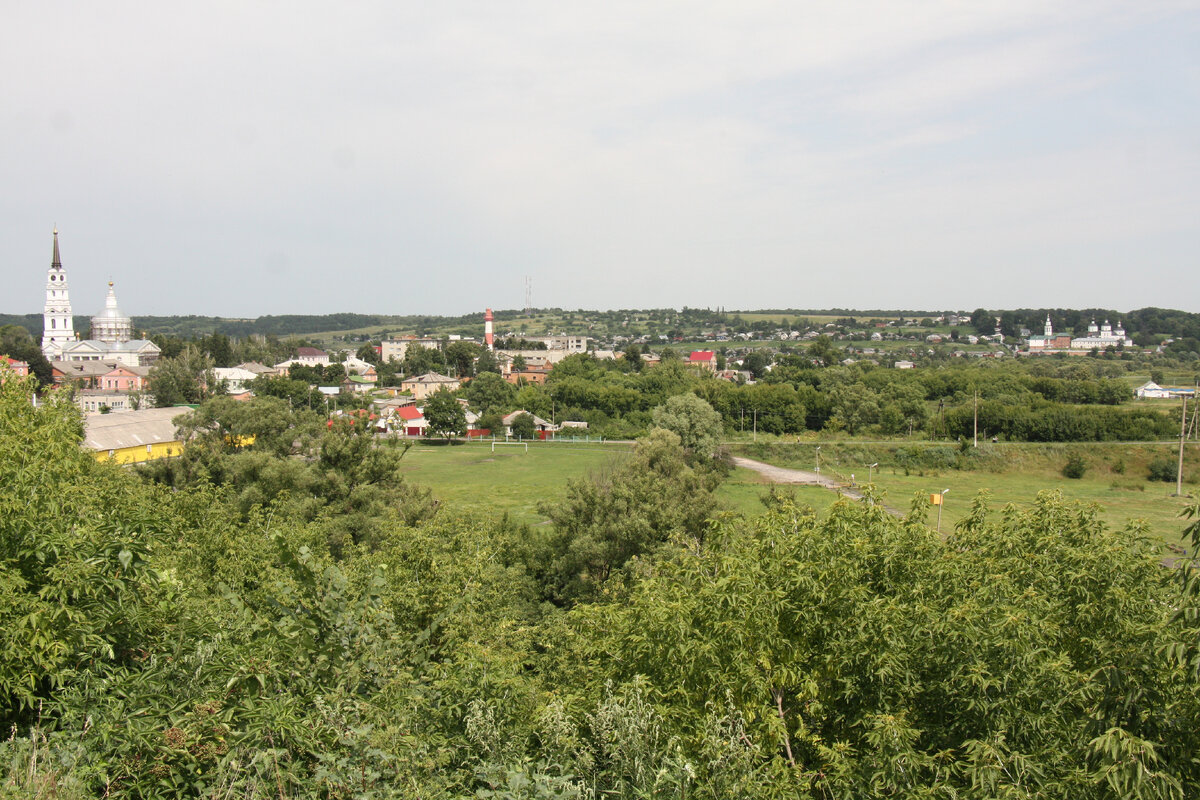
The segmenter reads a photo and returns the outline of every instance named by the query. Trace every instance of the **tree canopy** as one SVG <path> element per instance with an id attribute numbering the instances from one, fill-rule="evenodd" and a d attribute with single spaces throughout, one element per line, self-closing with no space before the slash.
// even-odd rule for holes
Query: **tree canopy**
<path id="1" fill-rule="evenodd" d="M 707 402 L 693 394 L 683 394 L 668 398 L 666 403 L 653 411 L 652 419 L 656 426 L 671 431 L 679 437 L 683 447 L 704 458 L 710 458 L 715 455 L 720 445 L 723 429 L 722 418 Z"/>
<path id="2" fill-rule="evenodd" d="M 278 420 L 254 422 L 218 399 L 187 422 L 198 434 L 181 457 L 134 471 L 102 463 L 80 447 L 82 419 L 64 391 L 31 405 L 32 379 L 0 383 L 0 706 L 0 793 L 17 797 L 383 797 L 848 798 L 1191 798 L 1200 784 L 1199 525 L 1192 524 L 1182 569 L 1168 568 L 1137 522 L 1116 530 L 1098 522 L 1096 508 L 1046 493 L 998 511 L 980 496 L 969 515 L 944 537 L 929 529 L 927 497 L 917 496 L 904 516 L 892 516 L 876 496 L 839 500 L 824 514 L 777 492 L 761 514 L 715 514 L 711 496 L 720 473 L 687 460 L 677 435 L 658 428 L 625 457 L 545 502 L 549 525 L 523 526 L 501 516 L 441 509 L 400 474 L 403 446 L 373 439 L 363 416 L 347 415 L 312 429 L 313 414 L 275 397 L 263 409 Z"/>
<path id="3" fill-rule="evenodd" d="M 437 436 L 443 436 L 448 439 L 456 435 L 465 435 L 467 428 L 467 422 L 464 408 L 458 401 L 454 393 L 442 388 L 425 399 L 423 409 L 423 415 L 427 421 L 430 434 Z"/>

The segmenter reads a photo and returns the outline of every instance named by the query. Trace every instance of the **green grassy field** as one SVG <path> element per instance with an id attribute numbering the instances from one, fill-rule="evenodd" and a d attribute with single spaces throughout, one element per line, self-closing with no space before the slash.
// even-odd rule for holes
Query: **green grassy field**
<path id="1" fill-rule="evenodd" d="M 527 454 L 521 445 L 499 445 L 493 454 L 490 442 L 447 446 L 418 443 L 404 456 L 403 469 L 407 480 L 431 488 L 438 499 L 447 507 L 499 515 L 507 513 L 516 521 L 536 524 L 546 518 L 537 511 L 538 502 L 562 497 L 568 480 L 604 471 L 628 456 L 631 450 L 629 445 L 531 444 Z M 736 469 L 719 489 L 716 496 L 721 511 L 752 515 L 764 510 L 760 498 L 771 489 L 749 470 Z M 804 486 L 797 494 L 804 502 L 820 507 L 837 498 L 832 492 Z"/>
<path id="2" fill-rule="evenodd" d="M 522 445 L 498 445 L 494 454 L 490 442 L 444 446 L 418 442 L 405 455 L 402 466 L 406 480 L 431 488 L 436 496 L 445 506 L 477 512 L 508 513 L 515 521 L 535 523 L 546 519 L 536 510 L 539 501 L 560 499 L 568 480 L 604 470 L 628 456 L 631 447 L 624 445 L 548 444 L 530 443 L 528 454 Z"/>
<path id="3" fill-rule="evenodd" d="M 762 502 L 763 496 L 769 494 L 772 487 L 755 472 L 742 468 L 736 468 L 723 483 L 716 494 L 720 510 L 752 516 L 762 512 L 765 508 Z M 838 495 L 830 490 L 813 486 L 781 486 L 776 489 L 794 496 L 797 501 L 811 506 L 822 511 L 838 499 Z"/>
<path id="4" fill-rule="evenodd" d="M 970 511 L 971 504 L 980 491 L 989 491 L 991 508 L 998 510 L 1008 503 L 1027 507 L 1041 490 L 1059 490 L 1068 498 L 1098 505 L 1100 519 L 1116 529 L 1137 518 L 1149 524 L 1149 534 L 1165 543 L 1177 543 L 1185 523 L 1177 516 L 1190 500 L 1173 496 L 1175 484 L 1147 480 L 1147 466 L 1152 458 L 1173 457 L 1173 446 L 1099 444 L 982 446 L 979 467 L 972 469 L 910 469 L 907 475 L 902 467 L 889 465 L 886 450 L 892 445 L 825 445 L 822 455 L 823 473 L 847 483 L 853 473 L 858 484 L 865 482 L 870 472 L 865 464 L 877 459 L 885 464 L 874 471 L 874 482 L 888 506 L 907 512 L 915 494 L 933 494 L 949 488 L 942 514 L 942 529 L 952 526 Z M 814 466 L 813 445 L 776 446 L 767 457 L 745 454 L 781 466 L 811 470 Z M 1191 445 L 1185 460 L 1184 494 L 1197 492 L 1195 477 L 1200 476 L 1200 449 Z M 1066 479 L 1060 471 L 1069 454 L 1081 454 L 1089 468 L 1082 479 Z M 929 522 L 937 520 L 933 509 Z"/>
<path id="5" fill-rule="evenodd" d="M 888 506 L 907 513 L 915 494 L 929 495 L 949 488 L 942 512 L 941 529 L 948 530 L 968 513 L 979 491 L 989 491 L 991 507 L 997 511 L 1009 503 L 1027 507 L 1041 490 L 1060 490 L 1067 498 L 1095 504 L 1104 523 L 1118 529 L 1134 519 L 1146 521 L 1150 535 L 1168 544 L 1178 543 L 1184 523 L 1178 516 L 1189 500 L 1172 496 L 1175 485 L 1145 480 L 1144 465 L 1149 458 L 1167 452 L 1163 447 L 1071 446 L 1088 454 L 1089 470 L 1082 480 L 1065 479 L 1059 472 L 1065 448 L 1061 446 L 999 448 L 984 470 L 911 470 L 907 476 L 902 468 L 885 466 L 874 471 L 874 482 Z M 418 443 L 406 454 L 403 469 L 408 480 L 431 488 L 438 499 L 449 508 L 508 515 L 517 522 L 536 524 L 546 519 L 537 509 L 539 502 L 561 499 L 568 480 L 608 470 L 630 455 L 628 445 L 531 444 L 527 454 L 521 445 L 499 445 L 493 453 L 489 442 L 448 446 Z M 720 511 L 751 516 L 763 510 L 761 499 L 772 487 L 753 471 L 736 468 L 716 492 Z M 823 473 L 848 482 L 851 471 L 861 485 L 869 473 L 850 452 L 835 458 L 824 461 Z M 821 512 L 838 499 L 837 493 L 817 487 L 789 486 L 779 488 Z M 811 469 L 809 449 L 801 445 L 792 457 L 759 458 L 783 466 Z M 929 524 L 936 524 L 936 509 L 930 509 Z M 1196 485 L 1185 484 L 1185 493 Z"/>
<path id="6" fill-rule="evenodd" d="M 1041 490 L 1059 490 L 1067 498 L 1095 504 L 1100 508 L 1099 517 L 1110 527 L 1119 528 L 1136 519 L 1144 520 L 1149 526 L 1148 534 L 1167 543 L 1178 543 L 1183 526 L 1178 513 L 1189 503 L 1186 498 L 1173 497 L 1174 485 L 1137 480 L 1108 481 L 1101 479 L 1070 480 L 1054 474 L 1002 474 L 948 471 L 934 477 L 903 476 L 887 470 L 876 474 L 876 486 L 886 492 L 885 503 L 906 512 L 915 493 L 933 494 L 949 488 L 942 511 L 942 528 L 946 529 L 967 515 L 979 491 L 989 491 L 991 507 L 996 510 L 1009 503 L 1027 507 Z M 930 509 L 930 524 L 936 520 L 936 509 Z"/>

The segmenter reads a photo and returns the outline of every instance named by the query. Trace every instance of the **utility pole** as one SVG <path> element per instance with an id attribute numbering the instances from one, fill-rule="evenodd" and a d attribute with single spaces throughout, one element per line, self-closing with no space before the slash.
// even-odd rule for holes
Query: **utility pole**
<path id="1" fill-rule="evenodd" d="M 757 440 L 757 410 L 756 407 L 753 411 L 753 439 L 755 443 Z"/>
<path id="2" fill-rule="evenodd" d="M 973 445 L 977 450 L 978 444 L 978 390 L 976 389 L 974 393 L 974 420 L 973 441 Z"/>
<path id="3" fill-rule="evenodd" d="M 1200 403 L 1196 403 L 1195 402 L 1191 420 L 1188 424 L 1188 430 L 1187 437 L 1189 440 L 1195 437 L 1197 418 L 1197 411 L 1200 411 Z M 1200 395 L 1200 381 L 1197 381 L 1192 396 L 1194 398 Z"/>
<path id="4" fill-rule="evenodd" d="M 1182 496 L 1182 471 L 1184 451 L 1184 446 L 1186 434 L 1187 410 L 1187 396 L 1185 393 L 1182 397 L 1183 403 L 1181 415 L 1181 428 L 1177 469 L 1177 487 L 1176 496 Z"/>

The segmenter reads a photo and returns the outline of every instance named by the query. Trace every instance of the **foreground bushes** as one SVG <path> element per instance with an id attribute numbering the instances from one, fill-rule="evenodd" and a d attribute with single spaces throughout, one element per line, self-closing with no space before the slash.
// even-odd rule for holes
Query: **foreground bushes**
<path id="1" fill-rule="evenodd" d="M 441 512 L 412 526 L 399 511 L 376 514 L 371 538 L 329 537 L 340 512 L 333 502 L 316 514 L 281 492 L 268 504 L 244 506 L 247 486 L 199 483 L 166 489 L 79 456 L 77 420 L 69 404 L 54 401 L 33 412 L 0 387 L 0 445 L 0 477 L 19 489 L 0 515 L 0 612 L 5 622 L 0 674 L 6 741 L 0 743 L 0 792 L 15 797 L 709 797 L 1108 797 L 1195 797 L 1200 726 L 1197 585 L 1182 586 L 1136 529 L 1107 531 L 1088 508 L 1044 494 L 1027 510 L 990 514 L 982 501 L 948 539 L 930 533 L 922 500 L 901 520 L 873 502 L 840 502 L 822 517 L 779 496 L 759 518 L 697 521 L 689 502 L 704 498 L 708 476 L 690 472 L 671 437 L 655 436 L 632 462 L 641 469 L 606 473 L 593 488 L 577 486 L 556 514 L 575 506 L 596 512 L 577 537 L 564 517 L 553 532 Z M 560 592 L 564 573 L 586 590 Z M 627 517 L 638 541 L 620 538 Z"/>

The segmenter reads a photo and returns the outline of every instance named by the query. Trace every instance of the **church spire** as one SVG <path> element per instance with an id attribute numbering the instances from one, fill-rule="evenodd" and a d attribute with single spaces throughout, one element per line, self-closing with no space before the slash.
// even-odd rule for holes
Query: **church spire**
<path id="1" fill-rule="evenodd" d="M 70 303 L 66 275 L 61 264 L 57 226 L 53 232 L 53 246 L 52 263 L 48 271 L 45 295 L 46 299 L 43 314 L 43 326 L 42 348 L 45 355 L 51 360 L 60 358 L 64 346 L 74 341 L 73 316 Z"/>

